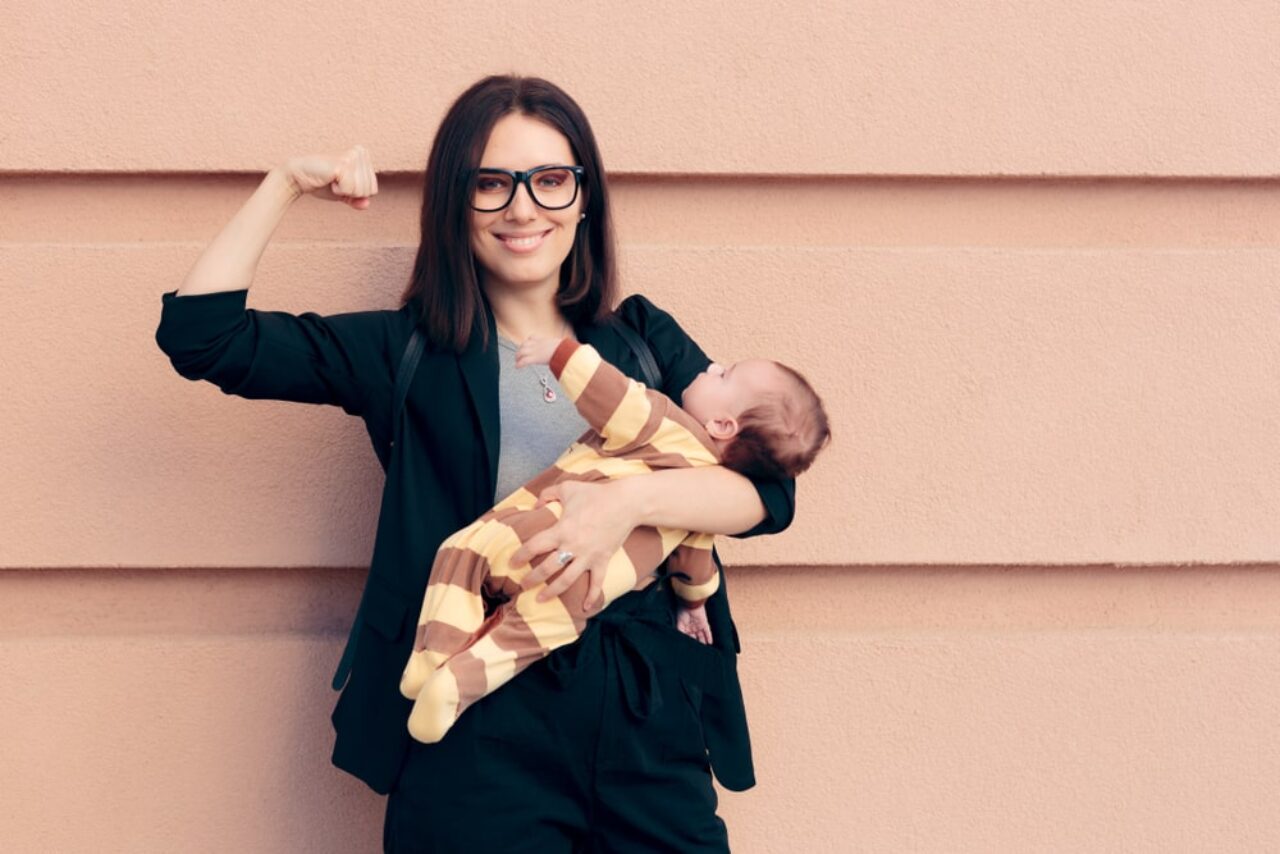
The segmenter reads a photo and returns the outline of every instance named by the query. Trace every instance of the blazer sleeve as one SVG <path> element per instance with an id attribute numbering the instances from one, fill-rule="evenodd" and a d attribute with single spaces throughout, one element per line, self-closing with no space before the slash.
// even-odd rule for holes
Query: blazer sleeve
<path id="1" fill-rule="evenodd" d="M 711 361 L 699 346 L 680 326 L 672 316 L 641 295 L 634 295 L 623 301 L 618 310 L 621 319 L 643 336 L 652 349 L 661 369 L 664 382 L 663 391 L 679 406 L 683 392 L 697 375 L 706 369 Z M 765 518 L 754 528 L 734 536 L 748 537 L 781 532 L 791 525 L 795 510 L 795 480 L 790 478 L 780 480 L 760 478 L 751 478 L 765 509 Z"/>
<path id="2" fill-rule="evenodd" d="M 348 414 L 361 415 L 390 399 L 390 338 L 394 335 L 396 312 L 384 310 L 322 316 L 310 312 L 300 315 L 246 309 L 247 290 L 179 297 L 174 291 L 162 295 L 162 316 L 154 338 L 179 374 L 189 379 L 210 381 L 225 393 L 253 399 L 271 399 L 341 406 Z"/>

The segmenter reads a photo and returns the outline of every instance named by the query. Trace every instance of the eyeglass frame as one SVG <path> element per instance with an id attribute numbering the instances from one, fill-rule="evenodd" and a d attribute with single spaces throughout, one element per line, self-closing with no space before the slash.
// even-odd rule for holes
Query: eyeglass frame
<path id="1" fill-rule="evenodd" d="M 472 190 L 472 201 L 469 206 L 476 212 L 493 213 L 505 210 L 513 201 L 519 186 L 523 184 L 529 197 L 537 206 L 547 210 L 563 210 L 571 206 L 577 201 L 586 169 L 582 166 L 549 164 L 524 171 L 516 171 L 505 169 L 484 167 L 473 170 L 472 181 L 484 174 L 502 174 L 512 179 L 511 191 L 507 200 L 500 207 L 480 209 L 474 205 L 474 186 Z M 566 204 L 554 207 L 546 205 L 539 201 L 530 181 L 534 175 L 551 170 L 566 170 L 574 175 L 575 187 L 573 197 Z"/>

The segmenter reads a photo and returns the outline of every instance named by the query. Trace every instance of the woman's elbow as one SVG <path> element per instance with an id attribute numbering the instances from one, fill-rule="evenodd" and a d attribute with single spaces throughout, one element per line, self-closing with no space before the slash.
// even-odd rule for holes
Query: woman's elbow
<path id="1" fill-rule="evenodd" d="M 763 510 L 763 516 L 757 524 L 735 536 L 743 538 L 779 533 L 787 529 L 792 523 L 795 513 L 795 480 L 784 481 L 751 481 Z"/>

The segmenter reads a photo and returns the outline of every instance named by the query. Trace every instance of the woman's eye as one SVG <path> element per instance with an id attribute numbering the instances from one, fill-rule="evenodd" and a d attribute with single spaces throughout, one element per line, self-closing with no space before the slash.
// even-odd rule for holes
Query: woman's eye
<path id="1" fill-rule="evenodd" d="M 559 188 L 564 182 L 563 176 L 556 174 L 550 174 L 546 175 L 542 175 L 538 177 L 538 186 L 549 189 Z"/>
<path id="2" fill-rule="evenodd" d="M 479 178 L 476 187 L 479 192 L 496 192 L 505 191 L 507 187 L 507 182 L 499 178 Z"/>

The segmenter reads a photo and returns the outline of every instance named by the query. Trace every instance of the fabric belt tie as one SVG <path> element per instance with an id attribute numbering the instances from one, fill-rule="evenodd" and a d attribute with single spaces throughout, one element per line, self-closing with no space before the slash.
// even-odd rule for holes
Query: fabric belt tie
<path id="1" fill-rule="evenodd" d="M 616 673 L 627 710 L 636 720 L 644 720 L 661 708 L 663 700 L 656 676 L 653 656 L 657 651 L 649 634 L 658 631 L 671 632 L 671 625 L 647 615 L 623 614 L 615 615 L 607 611 L 588 622 L 580 639 L 549 658 L 548 667 L 561 687 L 567 686 L 587 665 L 598 660 L 606 647 L 617 666 Z"/>
<path id="2" fill-rule="evenodd" d="M 622 598 L 588 623 L 579 641 L 556 650 L 546 661 L 548 670 L 562 689 L 607 654 L 616 664 L 617 677 L 628 715 L 642 721 L 658 711 L 665 700 L 680 703 L 680 698 L 663 698 L 656 673 L 659 666 L 668 674 L 675 671 L 697 702 L 710 765 L 718 780 L 729 789 L 739 792 L 755 784 L 746 731 L 732 722 L 745 718 L 730 662 L 720 650 L 685 637 L 673 626 L 667 590 L 655 583 L 644 591 Z"/>
<path id="3" fill-rule="evenodd" d="M 656 674 L 656 666 L 678 669 L 679 675 L 697 686 L 704 697 L 717 698 L 722 692 L 724 664 L 720 653 L 712 647 L 699 644 L 679 634 L 672 624 L 665 604 L 657 594 L 647 595 L 659 585 L 654 585 L 637 598 L 636 607 L 611 607 L 589 621 L 580 639 L 549 657 L 547 665 L 561 687 L 567 686 L 587 664 L 596 661 L 606 648 L 616 664 L 617 676 L 628 712 L 638 720 L 646 719 L 661 709 L 664 700 Z M 656 602 L 662 605 L 661 611 L 651 607 Z"/>

